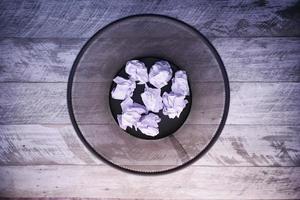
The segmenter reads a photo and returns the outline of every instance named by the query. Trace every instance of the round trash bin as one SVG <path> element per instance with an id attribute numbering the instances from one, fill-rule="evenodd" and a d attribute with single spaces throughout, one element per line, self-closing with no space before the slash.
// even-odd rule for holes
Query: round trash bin
<path id="1" fill-rule="evenodd" d="M 67 94 L 68 108 L 72 123 L 79 137 L 89 150 L 102 160 L 118 168 L 131 172 L 146 174 L 154 174 L 168 172 L 181 168 L 201 157 L 214 144 L 222 130 L 225 123 L 229 107 L 229 83 L 224 66 L 217 52 L 207 39 L 195 29 L 189 25 L 176 19 L 159 15 L 146 14 L 126 17 L 111 23 L 100 30 L 86 43 L 78 55 L 70 72 Z M 172 134 L 153 140 L 142 139 L 129 134 L 120 128 L 113 116 L 110 105 L 110 93 L 112 80 L 128 60 L 147 57 L 164 58 L 188 73 L 191 93 L 191 106 L 184 122 Z"/>

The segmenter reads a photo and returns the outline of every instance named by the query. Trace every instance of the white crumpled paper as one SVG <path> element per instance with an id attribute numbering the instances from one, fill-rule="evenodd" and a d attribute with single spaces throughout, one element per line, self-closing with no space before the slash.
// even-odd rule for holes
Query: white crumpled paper
<path id="1" fill-rule="evenodd" d="M 158 124 L 161 120 L 159 116 L 155 114 L 151 113 L 142 116 L 139 122 L 137 122 L 137 127 L 143 134 L 154 137 L 155 136 L 159 134 Z"/>
<path id="2" fill-rule="evenodd" d="M 143 105 L 136 103 L 135 104 L 131 98 L 128 98 L 121 102 L 122 113 L 121 115 L 117 115 L 117 119 L 120 127 L 125 130 L 128 127 L 132 128 L 134 125 L 136 129 L 137 122 L 140 120 L 142 114 L 143 114 L 147 113 L 147 109 Z"/>
<path id="3" fill-rule="evenodd" d="M 161 89 L 151 88 L 149 88 L 146 84 L 145 87 L 144 91 L 141 95 L 142 100 L 148 111 L 150 111 L 158 113 L 163 107 L 162 99 L 160 95 L 161 95 Z"/>
<path id="4" fill-rule="evenodd" d="M 121 102 L 122 114 L 117 115 L 117 119 L 120 127 L 126 131 L 127 127 L 138 129 L 144 134 L 153 137 L 159 134 L 159 126 L 158 124 L 161 120 L 159 116 L 153 113 L 149 113 L 149 111 L 157 113 L 162 109 L 164 115 L 166 115 L 172 119 L 179 117 L 188 102 L 188 101 L 184 98 L 190 94 L 186 71 L 181 70 L 176 72 L 173 78 L 172 77 L 172 70 L 170 64 L 166 61 L 158 61 L 152 66 L 148 75 L 145 64 L 137 60 L 131 60 L 126 63 L 125 71 L 129 76 L 129 80 L 118 76 L 113 81 L 118 85 L 111 91 L 112 98 L 124 101 Z M 138 84 L 145 84 L 145 88 L 141 96 L 144 105 L 133 102 L 131 98 L 136 87 L 136 80 Z M 171 92 L 165 92 L 161 97 L 161 88 L 168 84 L 168 82 L 172 79 Z M 147 82 L 149 81 L 155 88 L 148 87 Z"/>
<path id="5" fill-rule="evenodd" d="M 172 80 L 172 84 L 171 89 L 174 93 L 186 96 L 189 95 L 189 87 L 186 72 L 182 70 L 176 72 L 174 78 Z"/>
<path id="6" fill-rule="evenodd" d="M 158 128 L 158 124 L 161 120 L 158 115 L 156 115 L 152 113 L 146 114 L 148 112 L 145 106 L 142 105 L 137 103 L 134 103 L 132 99 L 131 98 L 127 98 L 121 103 L 122 113 L 121 115 L 117 115 L 117 119 L 120 127 L 125 130 L 129 127 L 132 128 L 133 126 L 136 130 L 138 129 L 144 134 L 150 136 L 156 136 L 159 132 Z"/>
<path id="7" fill-rule="evenodd" d="M 126 65 L 125 69 L 126 73 L 131 77 L 129 78 L 135 81 L 138 81 L 138 84 L 146 84 L 144 83 L 148 82 L 148 74 L 147 69 L 144 63 L 139 61 L 140 60 L 131 60 L 126 63 Z"/>
<path id="8" fill-rule="evenodd" d="M 172 70 L 170 64 L 166 61 L 158 61 L 151 67 L 149 75 L 149 82 L 154 86 L 159 89 L 163 87 L 168 84 L 168 82 L 172 77 Z"/>
<path id="9" fill-rule="evenodd" d="M 114 88 L 113 87 L 111 94 L 113 99 L 122 100 L 127 99 L 125 98 L 130 97 L 132 96 L 134 91 L 136 87 L 136 84 L 134 80 L 129 79 L 125 79 L 119 76 L 118 76 L 112 80 L 118 85 Z"/>
<path id="10" fill-rule="evenodd" d="M 179 117 L 181 113 L 185 107 L 188 102 L 189 101 L 185 100 L 185 96 L 184 95 L 176 94 L 173 92 L 169 92 L 171 93 L 164 92 L 162 98 L 164 106 L 163 109 L 163 113 L 164 115 L 168 115 L 169 118 L 172 118 Z"/>

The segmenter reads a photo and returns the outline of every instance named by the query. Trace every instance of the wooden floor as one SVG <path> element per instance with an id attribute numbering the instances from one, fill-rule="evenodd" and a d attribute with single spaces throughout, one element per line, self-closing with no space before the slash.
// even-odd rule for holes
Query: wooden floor
<path id="1" fill-rule="evenodd" d="M 298 0 L 217 1 L 155 1 L 116 0 L 60 1 L 1 0 L 0 5 L 0 197 L 19 198 L 63 198 L 138 199 L 267 199 L 300 199 L 300 7 Z M 140 13 L 153 13 L 162 14 L 177 18 L 192 25 L 208 37 L 219 53 L 226 66 L 231 86 L 231 104 L 227 123 L 219 139 L 213 147 L 204 157 L 185 169 L 170 174 L 158 176 L 137 176 L 114 169 L 96 158 L 83 146 L 71 125 L 67 109 L 66 92 L 68 75 L 75 57 L 85 42 L 98 30 L 108 23 L 125 16 Z M 105 125 L 98 124 L 98 129 Z M 202 125 L 196 124 L 191 125 L 197 127 Z"/>

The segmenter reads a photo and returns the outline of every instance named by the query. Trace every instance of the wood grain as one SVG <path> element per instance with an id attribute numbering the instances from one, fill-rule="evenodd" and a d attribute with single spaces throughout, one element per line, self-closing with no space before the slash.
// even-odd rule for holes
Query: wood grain
<path id="1" fill-rule="evenodd" d="M 123 198 L 86 198 L 70 197 L 66 197 L 62 198 L 62 197 L 57 198 L 49 197 L 45 197 L 23 198 L 10 198 L 6 197 L 2 199 L 5 200 L 131 200 L 133 199 Z M 159 199 L 147 198 L 147 200 L 170 200 L 172 199 L 162 198 L 164 199 Z M 223 199 L 213 199 L 216 200 L 225 200 Z M 263 199 L 265 200 L 274 200 L 272 199 Z M 283 200 L 291 200 L 289 199 L 280 199 Z M 197 198 L 193 200 L 199 200 Z M 263 200 L 262 199 L 258 199 L 261 200 Z M 228 200 L 227 198 L 226 200 Z M 232 198 L 231 200 L 233 200 Z"/>
<path id="2" fill-rule="evenodd" d="M 138 199 L 145 198 L 145 193 L 153 199 L 158 199 L 162 198 L 171 199 L 298 199 L 300 196 L 299 184 L 300 168 L 296 167 L 269 168 L 237 167 L 208 167 L 192 166 L 183 170 L 171 174 L 158 176 L 139 176 L 125 173 L 114 169 L 108 166 L 12 166 L 2 166 L 0 169 L 0 176 L 2 180 L 0 183 L 0 195 L 12 197 L 82 197 L 123 198 Z M 105 179 L 102 177 L 111 177 Z"/>
<path id="3" fill-rule="evenodd" d="M 205 35 L 211 37 L 239 37 L 244 36 L 248 37 L 267 36 L 300 36 L 298 5 L 297 0 L 275 1 L 245 1 L 241 2 L 231 1 L 198 1 L 194 0 L 186 2 L 180 1 L 146 1 L 140 2 L 133 0 L 128 0 L 120 2 L 116 0 L 93 1 L 93 0 L 75 2 L 67 1 L 35 1 L 23 0 L 15 1 L 3 0 L 0 6 L 0 37 L 36 37 L 40 38 L 51 37 L 60 37 L 77 38 L 84 37 L 89 38 L 98 30 L 110 22 L 129 15 L 149 13 L 168 15 L 184 21 L 195 27 Z"/>
<path id="4" fill-rule="evenodd" d="M 295 0 L 277 1 L 278 0 L 236 1 L 167 1 L 144 1 L 126 0 L 121 2 L 116 0 L 58 1 L 2 0 L 0 6 L 0 197 L 18 198 L 69 198 L 136 199 L 273 199 L 300 199 L 299 179 L 300 175 L 300 82 L 300 53 L 299 38 L 300 34 L 299 1 Z M 112 168 L 96 158 L 86 149 L 77 136 L 70 122 L 66 102 L 66 84 L 70 69 L 77 54 L 86 41 L 98 30 L 114 20 L 127 16 L 142 13 L 152 13 L 168 15 L 189 23 L 208 37 L 219 53 L 226 67 L 231 84 L 231 105 L 227 123 L 218 141 L 204 157 L 183 170 L 168 175 L 151 177 L 131 175 Z M 193 140 L 203 143 L 209 139 L 205 132 L 213 128 L 218 121 L 210 114 L 223 107 L 220 103 L 204 110 L 199 102 L 195 102 L 194 107 L 196 111 L 203 111 L 207 119 L 193 112 L 184 129 Z M 219 80 L 210 69 L 210 62 L 206 62 L 190 76 L 200 88 L 209 82 Z M 108 118 L 102 118 L 98 125 L 85 125 L 91 130 L 111 131 Z M 85 81 L 98 81 L 101 75 L 101 82 L 108 82 L 103 73 L 87 74 Z M 195 95 L 206 96 L 205 102 L 213 101 L 213 95 L 206 95 L 205 90 L 196 90 Z M 182 146 L 190 156 L 197 147 L 186 143 Z M 221 88 L 214 85 L 211 93 L 220 94 Z M 91 115 L 92 122 L 98 120 L 97 115 Z M 200 74 L 198 81 L 193 74 Z M 106 99 L 98 99 L 103 103 Z"/>
<path id="5" fill-rule="evenodd" d="M 70 70 L 73 63 L 85 40 L 71 39 L 62 40 L 54 39 L 0 39 L 0 71 L 1 75 L 0 78 L 1 82 L 9 81 L 14 82 L 67 82 Z"/>
<path id="6" fill-rule="evenodd" d="M 282 38 L 219 38 L 211 39 L 212 44 L 216 47 L 225 65 L 230 81 L 251 82 L 259 81 L 260 82 L 278 82 L 287 81 L 300 82 L 300 64 L 299 57 L 300 53 L 299 38 Z M 77 54 L 87 39 L 38 39 L 16 38 L 0 39 L 0 82 L 67 82 L 70 70 Z M 214 81 L 218 80 L 210 69 L 209 72 L 209 62 L 204 62 L 195 71 L 196 77 L 191 74 L 194 80 L 210 81 Z M 83 81 L 92 82 L 101 80 L 105 81 L 109 81 L 101 72 L 101 68 L 94 67 L 92 73 L 87 74 Z"/>
<path id="7" fill-rule="evenodd" d="M 9 126 L 5 125 L 0 127 L 0 150 L 1 164 L 10 165 L 50 164 L 89 164 L 102 163 L 92 157 L 90 153 L 86 149 L 77 136 L 72 126 L 70 125 L 29 125 Z"/>
<path id="8" fill-rule="evenodd" d="M 231 83 L 231 101 L 229 114 L 227 124 L 252 124 L 299 125 L 300 117 L 300 96 L 298 95 L 300 91 L 299 83 Z M 2 83 L 0 86 L 0 124 L 51 124 L 55 123 L 60 124 L 70 123 L 66 99 L 66 89 L 67 85 L 64 83 Z M 213 94 L 221 91 L 219 83 L 195 83 L 194 97 L 198 95 L 205 97 L 202 101 L 197 101 L 193 102 L 193 108 L 194 110 L 188 120 L 188 124 L 219 124 L 219 118 L 212 118 L 217 110 L 221 109 L 223 105 L 215 105 L 213 104 L 209 107 L 203 107 L 203 102 L 213 101 Z M 108 114 L 107 117 L 99 118 L 98 115 L 104 109 L 99 107 L 99 111 L 95 112 L 91 106 L 89 111 L 87 106 L 83 108 L 79 108 L 78 112 L 89 114 L 91 118 L 81 123 L 101 123 L 99 124 L 111 123 L 111 119 Z M 205 96 L 205 90 L 197 90 L 197 88 L 209 88 L 214 91 L 210 91 L 211 96 Z M 104 87 L 100 86 L 106 83 L 98 83 L 93 86 L 97 91 Z M 106 96 L 101 96 L 98 101 L 106 102 Z"/>
<path id="9" fill-rule="evenodd" d="M 300 166 L 300 143 L 299 126 L 276 126 L 227 125 L 216 143 L 206 155 L 192 165 L 201 166 L 296 166 Z M 68 165 L 95 165 L 93 164 L 102 165 L 103 163 L 88 152 L 79 140 L 72 126 L 67 125 L 0 125 L 0 165 L 51 165 L 55 164 Z M 210 125 L 186 125 L 186 130 L 185 134 L 190 134 L 189 138 L 193 138 L 199 142 L 203 141 L 207 141 L 204 134 L 206 130 L 214 127 Z M 105 125 L 89 125 L 90 131 L 97 130 L 110 131 L 109 126 Z M 183 146 L 187 152 L 193 152 L 198 148 L 194 144 L 187 146 Z"/>

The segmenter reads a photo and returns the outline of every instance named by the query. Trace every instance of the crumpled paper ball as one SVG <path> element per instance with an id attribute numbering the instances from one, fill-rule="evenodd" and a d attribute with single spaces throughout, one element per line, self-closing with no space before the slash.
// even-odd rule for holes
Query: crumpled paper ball
<path id="1" fill-rule="evenodd" d="M 188 96 L 189 94 L 189 87 L 186 72 L 182 70 L 180 70 L 175 73 L 174 78 L 172 78 L 172 84 L 171 88 L 172 92 L 185 96 Z"/>
<path id="2" fill-rule="evenodd" d="M 153 112 L 158 113 L 163 107 L 162 99 L 160 95 L 162 90 L 154 88 L 149 88 L 146 84 L 144 91 L 141 95 L 142 100 L 148 111 L 152 111 Z"/>
<path id="3" fill-rule="evenodd" d="M 117 76 L 117 77 L 112 80 L 118 85 L 112 90 L 111 94 L 113 99 L 122 100 L 126 99 L 128 97 L 132 97 L 134 91 L 136 87 L 136 84 L 134 80 L 128 79 L 122 78 L 124 77 Z"/>
<path id="4" fill-rule="evenodd" d="M 168 82 L 172 77 L 172 70 L 170 64 L 166 61 L 157 61 L 151 68 L 149 74 L 149 82 L 154 86 L 159 89 L 163 87 L 168 84 Z"/>
<path id="5" fill-rule="evenodd" d="M 188 102 L 185 98 L 185 96 L 183 95 L 177 94 L 173 92 L 168 93 L 166 92 L 165 91 L 162 97 L 162 98 L 164 106 L 163 109 L 163 113 L 164 115 L 168 115 L 169 118 L 172 118 L 179 117 L 181 113 L 185 107 Z"/>
<path id="6" fill-rule="evenodd" d="M 138 81 L 138 84 L 144 84 L 148 82 L 148 74 L 147 69 L 144 63 L 143 63 L 138 60 L 131 60 L 126 63 L 125 70 L 128 75 L 129 75 L 130 79 L 135 80 L 133 81 Z"/>

